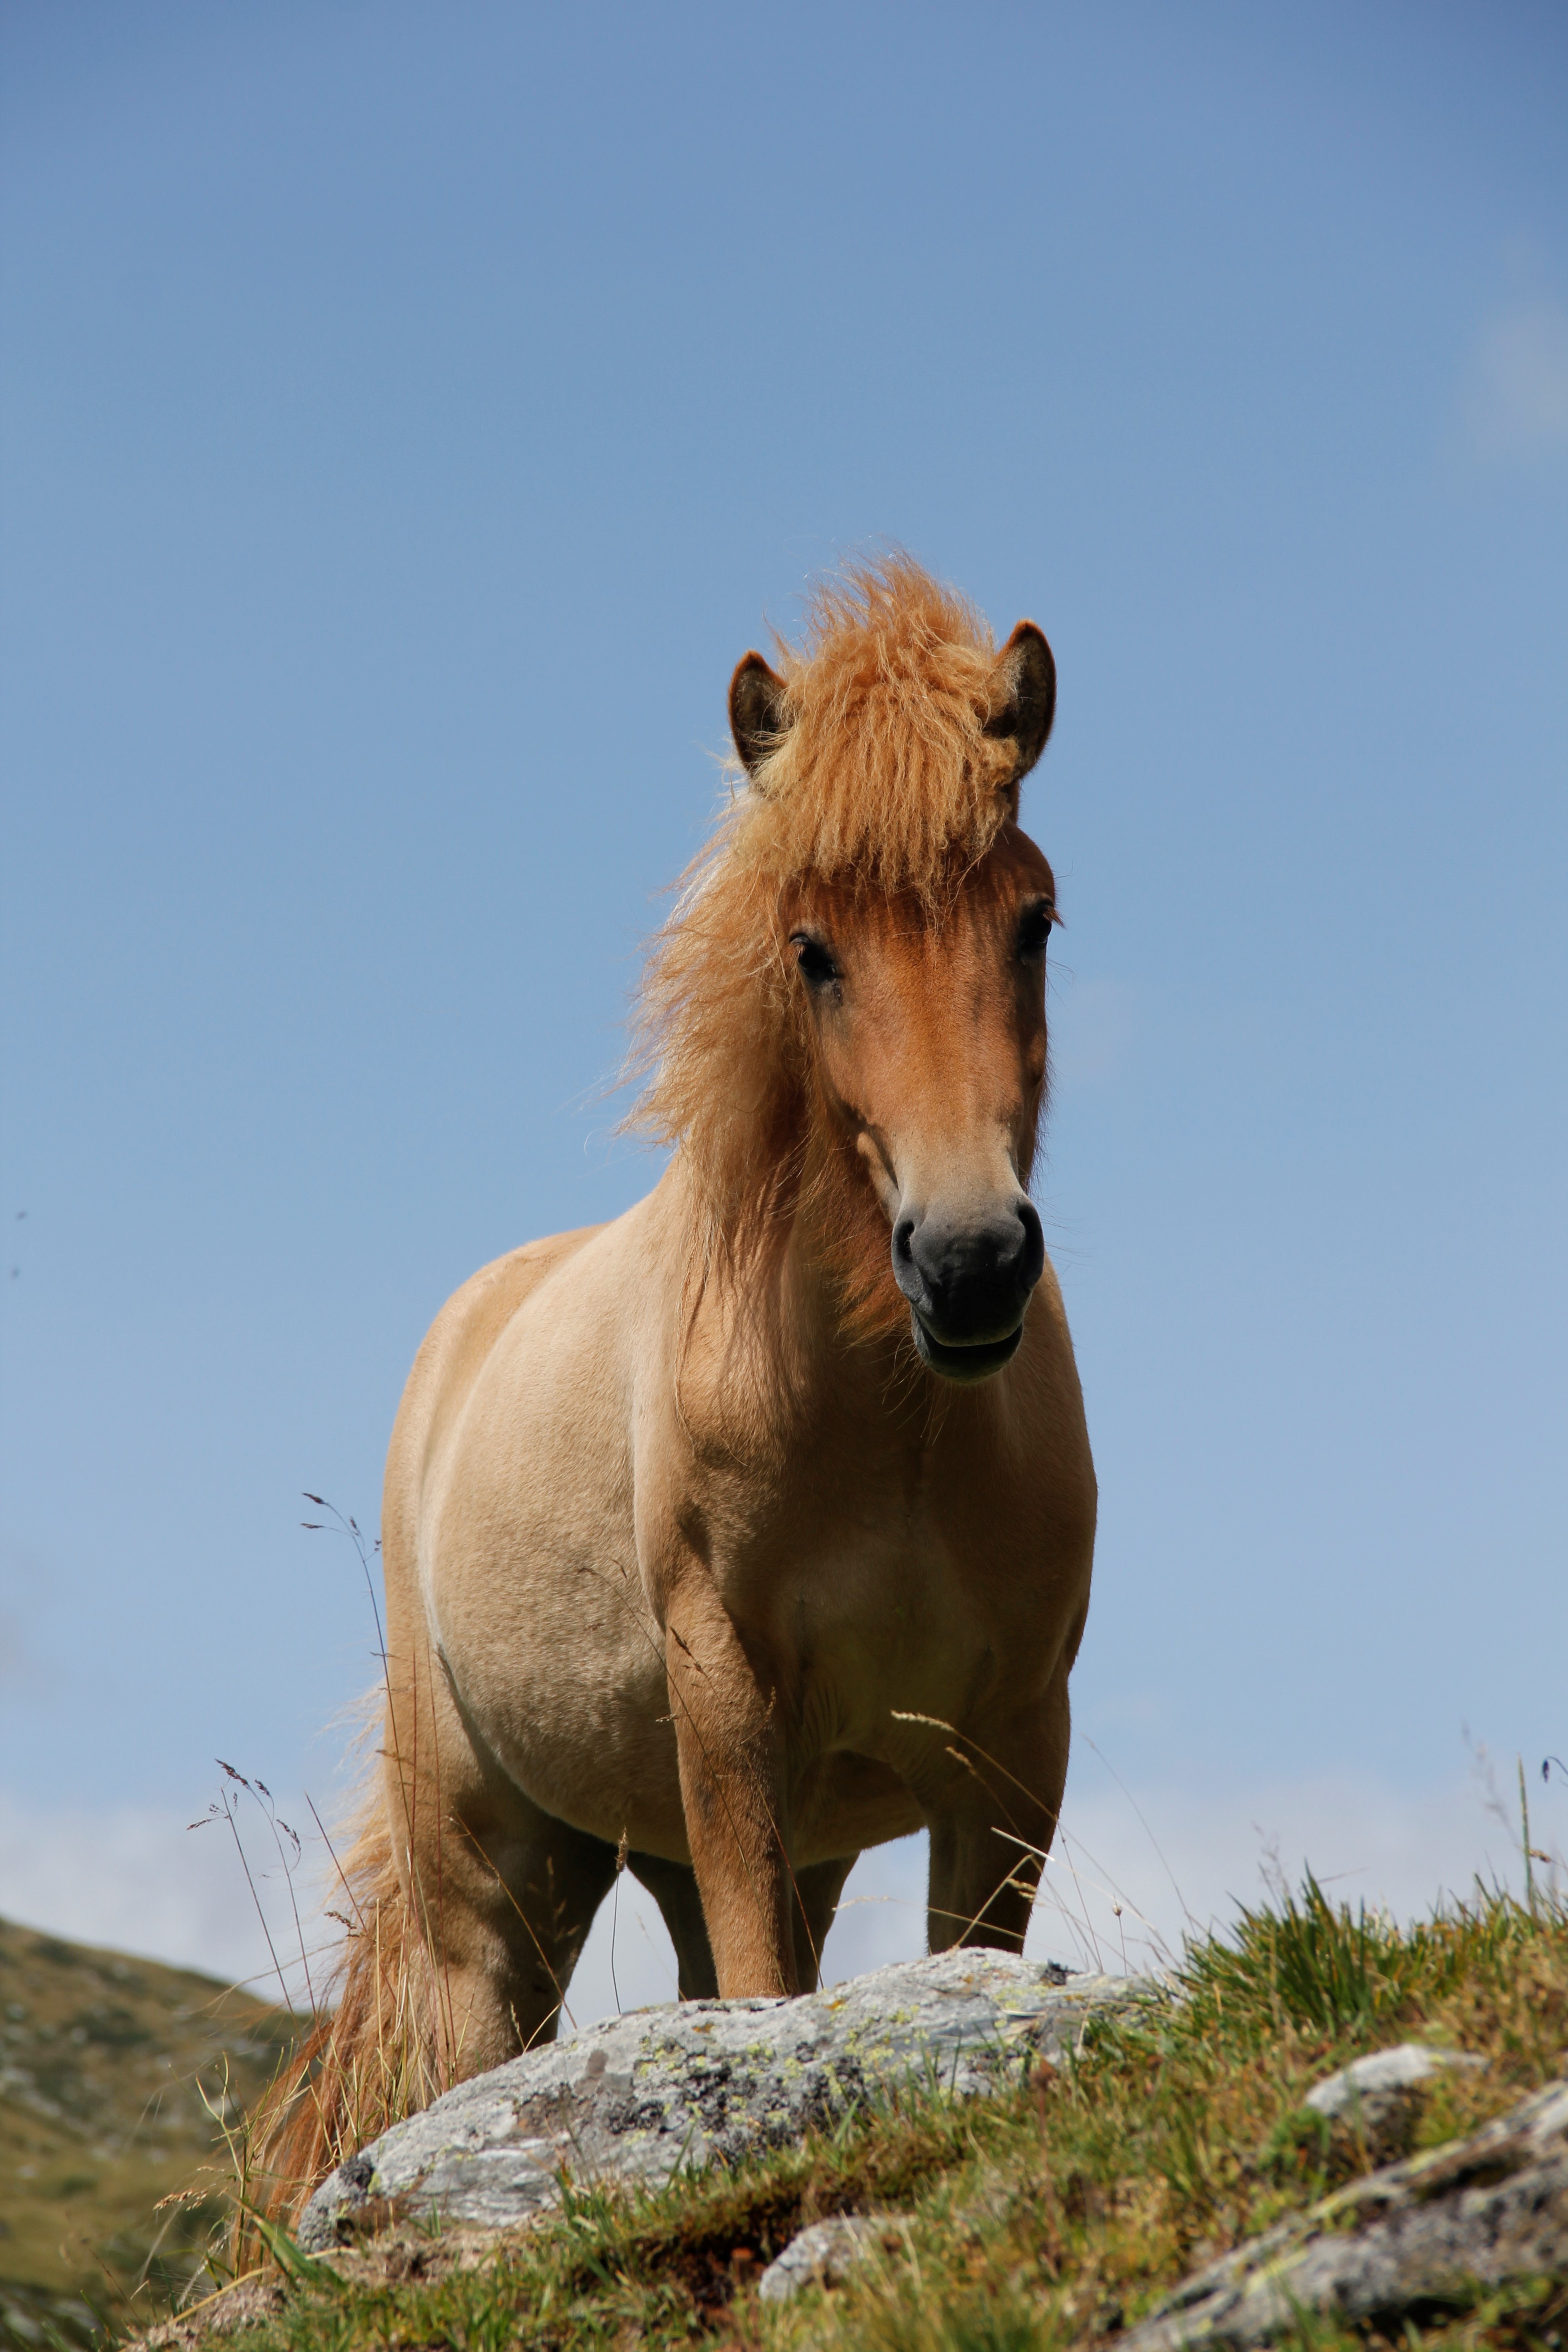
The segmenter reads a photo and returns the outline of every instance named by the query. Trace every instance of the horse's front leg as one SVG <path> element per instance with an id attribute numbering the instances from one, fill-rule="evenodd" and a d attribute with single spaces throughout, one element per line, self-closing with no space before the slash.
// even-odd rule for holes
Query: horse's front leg
<path id="1" fill-rule="evenodd" d="M 1042 1864 L 1055 1834 L 1066 1776 L 1070 1725 L 1064 1668 L 1040 1705 L 1004 1725 L 989 1724 L 954 1745 L 964 1761 L 931 1821 L 928 1912 L 928 1947 L 934 1953 L 959 1944 L 1022 1951 Z"/>
<path id="2" fill-rule="evenodd" d="M 764 1691 L 731 1618 L 705 1572 L 695 1567 L 677 1582 L 666 1611 L 666 1658 L 685 1823 L 721 1997 L 792 1994 L 798 1990 L 790 1872 L 782 1812 L 781 1739 L 772 1693 Z"/>

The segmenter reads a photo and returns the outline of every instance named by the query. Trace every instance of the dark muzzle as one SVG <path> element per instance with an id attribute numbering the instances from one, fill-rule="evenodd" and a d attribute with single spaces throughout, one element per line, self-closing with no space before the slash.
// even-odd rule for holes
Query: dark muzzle
<path id="1" fill-rule="evenodd" d="M 949 1214 L 938 1210 L 923 1216 L 900 1217 L 892 1235 L 894 1277 L 910 1303 L 916 1343 L 926 1363 L 945 1377 L 959 1381 L 982 1380 L 1008 1361 L 1019 1344 L 1025 1310 L 1044 1266 L 1043 1236 L 1038 1214 L 1023 1196 L 986 1214 Z"/>

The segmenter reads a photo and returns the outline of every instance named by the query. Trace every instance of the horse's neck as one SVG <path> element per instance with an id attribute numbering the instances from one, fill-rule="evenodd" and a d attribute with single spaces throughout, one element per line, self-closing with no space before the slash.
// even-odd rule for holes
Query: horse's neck
<path id="1" fill-rule="evenodd" d="M 858 1376 L 870 1395 L 881 1399 L 887 1392 L 889 1350 L 906 1338 L 908 1311 L 891 1278 L 890 1233 L 858 1165 L 838 1165 L 809 1169 L 790 1218 L 777 1279 L 768 1286 L 767 1309 L 774 1318 L 774 1339 L 801 1379 L 816 1385 L 825 1381 L 839 1393 Z"/>
<path id="2" fill-rule="evenodd" d="M 861 1387 L 879 1411 L 888 1395 L 891 1352 L 907 1336 L 907 1310 L 891 1279 L 890 1237 L 885 1220 L 852 1153 L 828 1142 L 808 1147 L 785 1196 L 733 1254 L 716 1239 L 693 1192 L 686 1188 L 687 1270 L 683 1315 L 689 1339 L 725 1388 L 735 1380 L 784 1408 L 791 1398 L 810 1416 L 813 1401 L 826 1392 L 852 1405 Z M 695 1370 L 689 1346 L 682 1349 L 683 1364 Z"/>

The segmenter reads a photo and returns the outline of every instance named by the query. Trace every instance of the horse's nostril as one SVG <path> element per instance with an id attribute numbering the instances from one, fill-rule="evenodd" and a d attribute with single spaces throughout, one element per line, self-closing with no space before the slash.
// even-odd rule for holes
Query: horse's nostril
<path id="1" fill-rule="evenodd" d="M 895 1261 L 907 1265 L 913 1263 L 912 1241 L 915 1229 L 915 1220 L 910 1217 L 900 1221 L 894 1230 L 892 1245 Z"/>

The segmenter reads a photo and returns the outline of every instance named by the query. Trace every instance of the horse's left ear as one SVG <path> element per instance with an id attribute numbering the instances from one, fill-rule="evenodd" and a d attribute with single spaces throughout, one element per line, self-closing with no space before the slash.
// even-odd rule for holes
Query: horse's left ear
<path id="1" fill-rule="evenodd" d="M 984 727 L 988 736 L 1015 741 L 1018 759 L 1009 784 L 1013 789 L 1038 760 L 1049 735 L 1054 717 L 1057 687 L 1056 666 L 1047 640 L 1035 623 L 1020 620 L 998 656 L 994 677 L 1006 696 L 1005 706 Z"/>
<path id="2" fill-rule="evenodd" d="M 735 748 L 749 776 L 754 776 L 759 765 L 787 734 L 791 723 L 785 685 L 760 654 L 752 650 L 742 658 L 733 674 L 729 692 L 729 714 Z"/>

